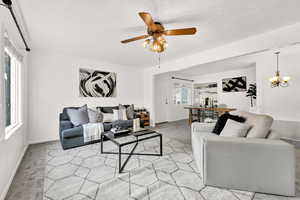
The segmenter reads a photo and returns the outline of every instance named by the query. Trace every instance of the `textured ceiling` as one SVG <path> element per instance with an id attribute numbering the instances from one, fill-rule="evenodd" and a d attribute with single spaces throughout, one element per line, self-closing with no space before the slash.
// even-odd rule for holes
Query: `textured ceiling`
<path id="1" fill-rule="evenodd" d="M 195 26 L 199 30 L 195 36 L 189 36 L 167 37 L 169 47 L 162 56 L 162 62 L 164 62 L 241 39 L 300 21 L 300 0 L 253 0 L 249 1 L 233 0 L 137 0 L 90 0 L 86 1 L 72 0 L 18 0 L 30 34 L 32 50 L 45 49 L 100 60 L 125 66 L 146 67 L 157 64 L 157 55 L 143 48 L 141 41 L 121 45 L 120 41 L 129 37 L 141 35 L 145 33 L 142 20 L 138 17 L 138 12 L 143 11 L 150 12 L 155 20 L 164 23 L 167 29 Z"/>

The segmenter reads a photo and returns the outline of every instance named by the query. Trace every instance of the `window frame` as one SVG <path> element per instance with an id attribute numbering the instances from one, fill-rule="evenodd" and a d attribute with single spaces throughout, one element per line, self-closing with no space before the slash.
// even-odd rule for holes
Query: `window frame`
<path id="1" fill-rule="evenodd" d="M 11 108 L 10 106 L 11 112 L 11 123 L 7 128 L 5 123 L 5 134 L 4 138 L 7 139 L 19 128 L 22 126 L 22 121 L 21 100 L 21 69 L 22 63 L 18 58 L 9 48 L 5 47 L 4 47 L 3 51 L 3 55 L 6 53 L 10 58 L 11 78 L 10 83 L 11 81 L 11 85 L 10 87 L 11 91 L 10 96 L 11 94 Z M 6 120 L 6 98 L 4 95 L 4 108 L 5 122 Z M 3 77 L 5 77 L 5 71 L 4 69 Z M 5 96 L 5 91 L 4 94 Z"/>
<path id="2" fill-rule="evenodd" d="M 175 105 L 190 105 L 192 102 L 192 86 L 187 85 L 183 83 L 180 83 L 176 82 L 174 83 L 173 84 L 173 99 L 172 103 Z M 183 89 L 186 89 L 187 91 L 187 102 L 184 102 L 183 104 L 183 99 L 182 92 L 183 94 Z M 179 104 L 177 100 L 178 95 L 178 90 L 179 92 L 180 99 Z"/>

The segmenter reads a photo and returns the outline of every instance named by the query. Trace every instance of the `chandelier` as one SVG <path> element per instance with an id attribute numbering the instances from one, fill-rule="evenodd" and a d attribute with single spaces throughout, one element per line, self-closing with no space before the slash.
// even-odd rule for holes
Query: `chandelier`
<path id="1" fill-rule="evenodd" d="M 157 36 L 159 37 L 154 37 L 151 39 L 149 39 L 145 40 L 143 44 L 144 48 L 148 48 L 150 50 L 154 52 L 160 53 L 164 51 L 168 46 L 168 44 L 164 37 L 162 36 Z"/>
<path id="2" fill-rule="evenodd" d="M 275 76 L 269 79 L 271 83 L 271 87 L 274 88 L 272 87 L 277 87 L 282 86 L 280 87 L 285 87 L 289 86 L 288 80 L 289 82 L 290 78 L 291 77 L 285 76 L 287 77 L 282 77 L 280 76 L 279 65 L 279 56 L 280 52 L 277 52 L 275 53 L 277 57 L 277 69 L 275 73 Z"/>

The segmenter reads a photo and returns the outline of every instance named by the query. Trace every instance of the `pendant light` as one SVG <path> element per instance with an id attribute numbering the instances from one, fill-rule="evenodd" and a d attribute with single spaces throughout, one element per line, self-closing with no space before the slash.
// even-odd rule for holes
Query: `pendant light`
<path id="1" fill-rule="evenodd" d="M 290 80 L 290 77 L 282 77 L 280 76 L 279 65 L 279 56 L 280 52 L 276 52 L 275 55 L 276 53 L 277 61 L 277 69 L 275 73 L 275 76 L 269 79 L 271 83 L 271 86 L 272 88 L 277 87 L 288 87 L 289 85 L 288 81 Z"/>

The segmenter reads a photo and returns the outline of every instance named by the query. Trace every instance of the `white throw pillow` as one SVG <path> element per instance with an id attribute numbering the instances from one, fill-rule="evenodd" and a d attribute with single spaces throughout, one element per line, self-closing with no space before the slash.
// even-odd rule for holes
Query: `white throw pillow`
<path id="1" fill-rule="evenodd" d="M 119 120 L 120 116 L 119 115 L 119 110 L 114 109 L 113 112 L 113 119 L 114 121 Z"/>
<path id="2" fill-rule="evenodd" d="M 273 122 L 273 118 L 271 116 L 260 114 L 256 114 L 248 112 L 243 111 L 239 111 L 239 115 L 240 115 L 245 118 L 246 118 L 246 124 L 251 125 L 252 128 L 251 129 L 247 135 L 247 137 L 252 138 L 266 138 L 269 133 L 271 127 Z"/>
<path id="3" fill-rule="evenodd" d="M 127 118 L 127 114 L 126 109 L 119 109 L 119 120 L 129 120 Z"/>
<path id="4" fill-rule="evenodd" d="M 228 119 L 225 126 L 220 135 L 220 136 L 229 137 L 246 137 L 246 136 L 248 132 L 251 127 L 251 126 L 247 124 L 234 121 L 235 120 Z"/>
<path id="5" fill-rule="evenodd" d="M 103 122 L 113 122 L 114 120 L 114 114 L 112 113 L 103 113 Z"/>

